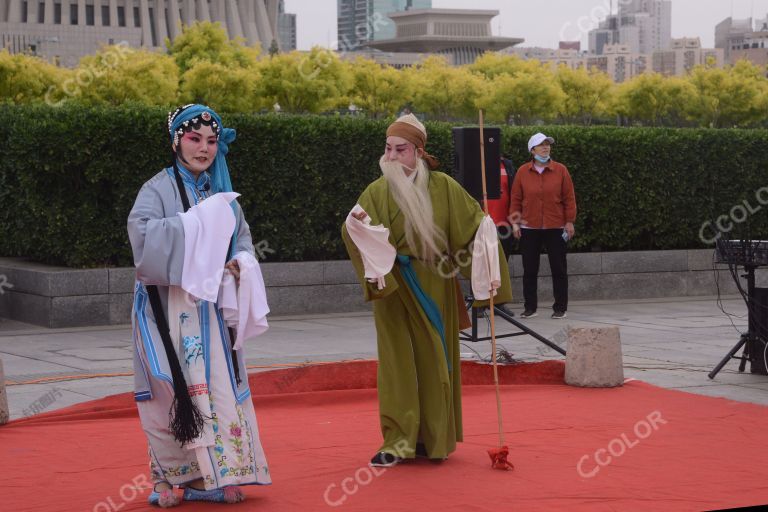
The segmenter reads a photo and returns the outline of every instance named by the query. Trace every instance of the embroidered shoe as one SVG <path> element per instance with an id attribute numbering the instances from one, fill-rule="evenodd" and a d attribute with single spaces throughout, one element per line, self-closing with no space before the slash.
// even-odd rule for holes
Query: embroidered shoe
<path id="1" fill-rule="evenodd" d="M 379 452 L 370 461 L 369 465 L 375 467 L 391 467 L 397 464 L 402 461 L 402 458 L 392 454 L 385 452 Z"/>
<path id="2" fill-rule="evenodd" d="M 149 495 L 148 500 L 150 505 L 157 506 L 161 508 L 169 508 L 177 506 L 180 504 L 180 499 L 174 493 L 172 489 L 167 489 L 162 491 L 154 491 Z"/>
<path id="3" fill-rule="evenodd" d="M 218 503 L 236 503 L 244 501 L 245 497 L 239 487 L 229 486 L 223 488 L 219 488 L 208 490 L 200 490 L 189 487 L 185 487 L 183 497 L 184 501 L 202 501 Z"/>

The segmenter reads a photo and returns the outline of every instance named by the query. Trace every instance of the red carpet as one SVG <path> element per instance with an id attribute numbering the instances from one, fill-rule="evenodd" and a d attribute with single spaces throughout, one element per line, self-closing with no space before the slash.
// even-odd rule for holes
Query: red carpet
<path id="1" fill-rule="evenodd" d="M 449 460 L 439 465 L 420 460 L 385 470 L 371 470 L 366 463 L 379 443 L 374 361 L 325 365 L 250 375 L 264 448 L 273 473 L 273 486 L 244 488 L 249 500 L 236 506 L 182 504 L 180 510 L 253 510 L 276 511 L 357 510 L 491 511 L 510 510 L 703 510 L 768 503 L 768 437 L 768 407 L 665 390 L 635 381 L 616 389 L 580 389 L 562 385 L 563 364 L 553 362 L 501 368 L 505 430 L 514 472 L 492 470 L 486 450 L 497 445 L 496 407 L 490 367 L 464 364 L 464 422 L 466 438 Z M 0 428 L 1 511 L 117 511 L 154 510 L 146 504 L 147 457 L 145 441 L 130 394 L 122 394 L 13 422 Z"/>

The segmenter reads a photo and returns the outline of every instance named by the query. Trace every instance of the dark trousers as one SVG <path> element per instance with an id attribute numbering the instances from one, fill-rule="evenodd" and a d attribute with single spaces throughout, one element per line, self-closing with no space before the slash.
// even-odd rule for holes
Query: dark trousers
<path id="1" fill-rule="evenodd" d="M 552 310 L 566 312 L 568 303 L 568 284 L 566 255 L 567 251 L 567 244 L 562 238 L 563 229 L 521 229 L 520 252 L 522 257 L 523 273 L 524 306 L 526 310 L 536 311 L 538 306 L 537 293 L 537 285 L 540 257 L 542 247 L 546 247 L 553 281 L 553 288 L 555 301 Z"/>
<path id="2" fill-rule="evenodd" d="M 499 242 L 501 246 L 507 262 L 509 261 L 509 259 L 513 252 L 514 248 L 515 239 L 512 234 L 512 230 L 511 226 L 497 226 L 497 231 L 499 238 Z"/>

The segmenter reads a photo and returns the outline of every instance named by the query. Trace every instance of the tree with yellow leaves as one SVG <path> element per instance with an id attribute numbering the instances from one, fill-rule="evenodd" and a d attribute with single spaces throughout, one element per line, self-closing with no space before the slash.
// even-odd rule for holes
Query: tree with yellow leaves
<path id="1" fill-rule="evenodd" d="M 96 54 L 83 57 L 74 72 L 75 86 L 70 88 L 66 82 L 63 86 L 64 91 L 78 101 L 87 104 L 107 104 L 118 105 L 132 101 L 150 105 L 171 106 L 178 101 L 179 71 L 173 59 L 169 56 L 145 50 L 137 50 L 121 45 L 104 46 Z"/>
<path id="2" fill-rule="evenodd" d="M 263 61 L 260 67 L 261 78 L 257 85 L 257 94 L 273 103 L 277 103 L 283 111 L 293 113 L 317 113 L 329 108 L 338 107 L 344 101 L 351 86 L 352 78 L 347 65 L 332 51 L 315 46 L 309 53 L 301 53 L 297 51 L 275 55 Z"/>
<path id="3" fill-rule="evenodd" d="M 695 66 L 687 80 L 695 91 L 687 106 L 688 115 L 700 125 L 717 128 L 747 126 L 763 119 L 768 97 L 768 82 L 763 74 L 764 70 L 745 60 L 741 60 L 731 67 L 723 69 Z"/>
<path id="4" fill-rule="evenodd" d="M 529 74 L 538 72 L 542 67 L 541 63 L 537 60 L 525 60 L 515 55 L 507 55 L 496 52 L 486 52 L 476 59 L 475 62 L 467 66 L 470 71 L 487 79 L 492 80 L 501 75 L 516 76 L 523 74 Z"/>
<path id="5" fill-rule="evenodd" d="M 51 103 L 58 103 L 64 95 L 60 85 L 70 73 L 46 62 L 40 58 L 22 54 L 11 55 L 6 48 L 0 51 L 0 101 L 18 104 L 23 104 L 47 101 Z"/>
<path id="6" fill-rule="evenodd" d="M 528 73 L 520 73 L 515 76 L 502 74 L 487 82 L 486 93 L 478 100 L 478 106 L 486 110 L 490 119 L 498 122 L 518 124 L 524 125 L 539 121 L 551 121 L 561 112 L 566 98 L 565 94 L 549 71 L 539 67 L 536 71 Z"/>
<path id="7" fill-rule="evenodd" d="M 229 68 L 254 68 L 261 53 L 260 46 L 249 47 L 245 45 L 245 41 L 241 38 L 230 40 L 224 28 L 217 22 L 196 22 L 190 26 L 183 27 L 182 33 L 171 43 L 166 39 L 167 51 L 175 60 L 182 75 L 200 61 L 217 63 Z"/>
<path id="8" fill-rule="evenodd" d="M 402 72 L 390 66 L 380 64 L 370 59 L 359 57 L 351 64 L 352 88 L 349 94 L 352 102 L 370 116 L 376 118 L 383 116 L 391 116 L 397 114 L 410 96 L 410 89 L 409 84 Z"/>
<path id="9" fill-rule="evenodd" d="M 431 56 L 415 66 L 403 71 L 407 79 L 412 92 L 412 104 L 415 110 L 428 113 L 438 120 L 463 119 L 472 119 L 476 116 L 477 102 L 483 92 L 483 81 L 481 77 L 472 73 L 465 67 L 457 67 L 449 66 L 445 59 L 439 56 Z"/>
<path id="10" fill-rule="evenodd" d="M 208 61 L 198 61 L 184 73 L 180 91 L 181 103 L 203 103 L 220 112 L 253 112 L 269 106 L 256 94 L 256 85 L 260 79 L 259 69 L 237 68 L 229 68 L 222 64 Z"/>
<path id="11" fill-rule="evenodd" d="M 579 123 L 590 126 L 593 118 L 606 115 L 609 110 L 614 85 L 609 76 L 605 73 L 594 71 L 588 71 L 583 68 L 575 70 L 561 64 L 555 75 L 557 82 L 565 95 L 561 110 L 561 118 L 570 123 Z"/>
<path id="12" fill-rule="evenodd" d="M 669 120 L 679 121 L 683 119 L 685 104 L 695 91 L 686 80 L 679 78 L 666 78 L 657 73 L 644 73 L 620 85 L 617 90 L 613 110 L 617 114 L 625 117 L 631 122 L 639 122 L 647 125 L 658 126 Z"/>

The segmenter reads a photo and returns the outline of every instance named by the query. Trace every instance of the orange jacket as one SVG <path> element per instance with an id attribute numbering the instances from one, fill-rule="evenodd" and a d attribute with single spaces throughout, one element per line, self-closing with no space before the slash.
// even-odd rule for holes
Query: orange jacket
<path id="1" fill-rule="evenodd" d="M 550 159 L 544 171 L 540 175 L 535 169 L 532 161 L 524 164 L 517 171 L 512 188 L 510 208 L 510 215 L 513 222 L 533 228 L 553 229 L 563 227 L 566 223 L 575 221 L 577 211 L 574 188 L 570 174 L 565 166 Z"/>
<path id="2" fill-rule="evenodd" d="M 503 163 L 500 163 L 500 195 L 499 199 L 488 199 L 488 211 L 494 222 L 498 226 L 509 226 L 508 218 L 510 203 L 510 187 L 508 181 L 509 179 L 507 171 Z"/>

